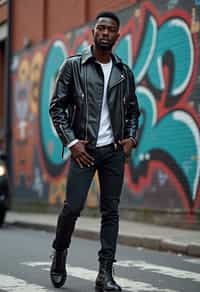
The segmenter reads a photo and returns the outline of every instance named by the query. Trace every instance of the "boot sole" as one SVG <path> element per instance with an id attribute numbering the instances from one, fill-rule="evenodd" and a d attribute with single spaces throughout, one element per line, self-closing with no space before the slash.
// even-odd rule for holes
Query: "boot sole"
<path id="1" fill-rule="evenodd" d="M 106 290 L 102 287 L 98 286 L 95 286 L 95 291 L 98 292 L 116 292 L 116 290 Z M 118 290 L 121 291 L 122 292 L 122 290 Z"/>
<path id="2" fill-rule="evenodd" d="M 95 291 L 98 292 L 104 292 L 104 289 L 101 287 L 95 287 Z"/>
<path id="3" fill-rule="evenodd" d="M 65 283 L 67 277 L 66 273 L 61 275 L 53 273 L 50 274 L 51 281 L 54 287 L 57 288 L 61 288 Z M 61 278 L 62 279 L 58 282 L 54 280 L 54 276 L 60 276 Z"/>

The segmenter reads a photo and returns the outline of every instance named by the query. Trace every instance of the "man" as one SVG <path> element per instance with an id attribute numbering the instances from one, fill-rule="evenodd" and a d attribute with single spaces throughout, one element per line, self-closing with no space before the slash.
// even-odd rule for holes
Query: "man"
<path id="1" fill-rule="evenodd" d="M 119 219 L 118 210 L 123 180 L 125 160 L 129 159 L 132 148 L 137 147 L 136 135 L 139 113 L 133 76 L 131 70 L 116 56 L 112 54 L 112 49 L 118 38 L 120 22 L 117 16 L 110 12 L 102 12 L 96 17 L 96 21 L 92 31 L 94 42 L 92 46 L 79 55 L 67 58 L 60 70 L 55 89 L 50 106 L 50 114 L 56 130 L 64 146 L 68 147 L 71 152 L 71 161 L 66 192 L 66 199 L 62 210 L 58 218 L 56 236 L 53 245 L 55 252 L 52 263 L 50 274 L 52 282 L 55 287 L 61 287 L 66 281 L 66 270 L 65 265 L 67 253 L 76 221 L 83 209 L 91 182 L 96 170 L 98 171 L 100 186 L 100 197 L 101 229 L 100 234 L 101 248 L 98 254 L 100 264 L 95 286 L 97 291 L 121 291 L 121 287 L 113 280 L 112 269 L 115 258 Z"/>

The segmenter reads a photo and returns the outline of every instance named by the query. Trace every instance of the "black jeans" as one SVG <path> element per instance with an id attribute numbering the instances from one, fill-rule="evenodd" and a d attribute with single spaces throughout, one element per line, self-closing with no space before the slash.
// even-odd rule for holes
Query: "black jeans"
<path id="1" fill-rule="evenodd" d="M 71 160 L 70 169 L 68 175 L 66 194 L 66 199 L 64 203 L 64 206 L 58 218 L 56 233 L 56 237 L 53 243 L 53 247 L 57 250 L 63 250 L 69 247 L 71 241 L 71 237 L 74 230 L 76 221 L 84 207 L 90 185 L 94 176 L 96 170 L 98 171 L 100 190 L 100 201 L 101 223 L 100 237 L 101 245 L 101 249 L 99 252 L 99 260 L 104 259 L 109 259 L 114 260 L 115 257 L 119 223 L 119 206 L 120 198 L 123 182 L 125 157 L 123 149 L 120 145 L 115 149 L 113 144 L 87 151 L 95 158 L 94 166 L 80 168 L 76 162 L 72 159 Z"/>

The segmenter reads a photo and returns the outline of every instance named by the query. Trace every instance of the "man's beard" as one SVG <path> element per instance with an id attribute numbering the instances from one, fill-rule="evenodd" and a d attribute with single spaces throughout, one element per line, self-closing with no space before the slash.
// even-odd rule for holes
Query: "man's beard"
<path id="1" fill-rule="evenodd" d="M 103 50 L 107 51 L 111 51 L 114 44 L 112 43 L 103 43 L 99 42 L 96 40 L 94 40 L 95 46 L 100 49 Z"/>

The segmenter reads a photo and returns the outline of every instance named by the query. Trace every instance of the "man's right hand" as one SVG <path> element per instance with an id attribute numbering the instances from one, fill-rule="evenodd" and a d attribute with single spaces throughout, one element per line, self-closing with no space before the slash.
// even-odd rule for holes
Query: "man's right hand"
<path id="1" fill-rule="evenodd" d="M 89 141 L 81 140 L 77 142 L 77 143 L 70 147 L 71 154 L 74 159 L 79 165 L 82 169 L 84 165 L 89 167 L 93 165 L 94 165 L 94 158 L 90 155 L 88 153 L 85 148 L 85 146 L 88 142 Z"/>

